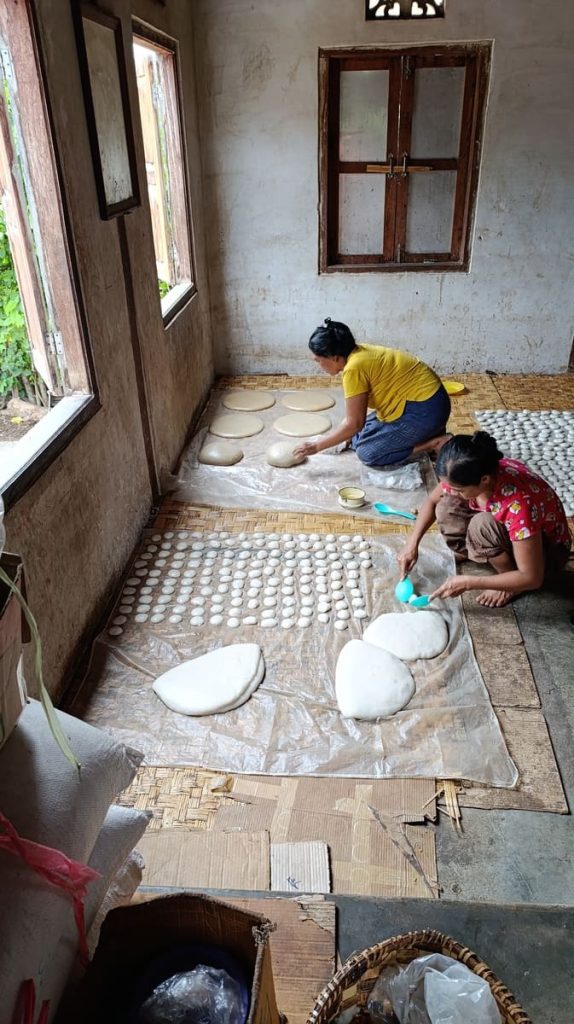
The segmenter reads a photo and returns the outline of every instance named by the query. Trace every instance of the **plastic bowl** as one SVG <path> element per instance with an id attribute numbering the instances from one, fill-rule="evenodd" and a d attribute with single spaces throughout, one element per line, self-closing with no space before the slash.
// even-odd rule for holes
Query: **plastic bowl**
<path id="1" fill-rule="evenodd" d="M 466 391 L 466 387 L 463 383 L 452 380 L 443 380 L 442 382 L 445 389 L 449 395 L 454 395 L 461 394 Z"/>

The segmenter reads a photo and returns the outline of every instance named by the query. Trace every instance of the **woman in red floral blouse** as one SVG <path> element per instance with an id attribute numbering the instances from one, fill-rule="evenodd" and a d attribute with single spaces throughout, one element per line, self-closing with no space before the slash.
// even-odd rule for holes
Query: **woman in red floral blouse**
<path id="1" fill-rule="evenodd" d="M 570 536 L 564 508 L 558 496 L 546 481 L 521 462 L 503 457 L 494 438 L 481 430 L 473 435 L 456 435 L 441 448 L 435 469 L 440 481 L 421 508 L 409 540 L 397 559 L 404 577 L 416 564 L 420 540 L 435 520 L 457 561 L 471 560 L 491 564 L 497 575 L 451 577 L 434 592 L 433 597 L 453 597 L 469 590 L 479 589 L 478 603 L 492 607 L 501 607 L 521 592 L 540 588 L 546 575 L 563 567 L 568 559 L 570 548 Z"/>

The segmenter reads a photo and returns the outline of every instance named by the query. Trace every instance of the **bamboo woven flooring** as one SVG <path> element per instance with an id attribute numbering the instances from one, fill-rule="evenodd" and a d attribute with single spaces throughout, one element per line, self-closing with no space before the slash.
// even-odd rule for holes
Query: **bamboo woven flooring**
<path id="1" fill-rule="evenodd" d="M 399 534 L 409 532 L 410 526 L 334 513 L 299 513 L 288 511 L 231 509 L 218 506 L 194 505 L 167 497 L 163 502 L 160 510 L 152 525 L 159 529 L 179 529 L 205 531 L 225 530 L 231 533 L 260 531 L 269 532 L 307 532 L 330 533 L 359 532 L 366 537 L 379 536 L 386 533 Z"/>

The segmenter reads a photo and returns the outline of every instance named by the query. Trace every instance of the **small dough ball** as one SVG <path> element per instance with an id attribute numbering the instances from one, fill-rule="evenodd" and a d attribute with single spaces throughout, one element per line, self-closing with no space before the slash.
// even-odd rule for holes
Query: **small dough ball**
<path id="1" fill-rule="evenodd" d="M 203 464 L 219 466 L 230 466 L 239 462 L 243 457 L 243 451 L 240 446 L 230 441 L 222 440 L 206 443 L 200 451 L 198 457 L 198 461 Z"/>
<path id="2" fill-rule="evenodd" d="M 267 451 L 266 459 L 269 465 L 280 468 L 290 468 L 300 464 L 307 458 L 301 455 L 295 456 L 294 451 L 296 445 L 291 442 L 274 442 Z M 285 546 L 295 546 L 294 544 Z"/>

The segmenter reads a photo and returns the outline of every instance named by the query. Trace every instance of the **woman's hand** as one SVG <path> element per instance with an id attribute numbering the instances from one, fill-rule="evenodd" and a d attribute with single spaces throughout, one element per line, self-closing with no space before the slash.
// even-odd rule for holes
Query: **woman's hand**
<path id="1" fill-rule="evenodd" d="M 401 579 L 404 579 L 414 567 L 418 559 L 418 545 L 412 541 L 407 543 L 397 556 L 397 560 L 401 573 Z"/>
<path id="2" fill-rule="evenodd" d="M 299 445 L 293 450 L 293 455 L 298 456 L 307 457 L 318 453 L 319 449 L 317 443 L 311 442 L 306 442 Z"/>
<path id="3" fill-rule="evenodd" d="M 459 596 L 463 593 L 473 588 L 474 581 L 472 577 L 458 576 L 453 576 L 448 579 L 430 595 L 432 599 L 437 598 L 451 598 Z"/>

